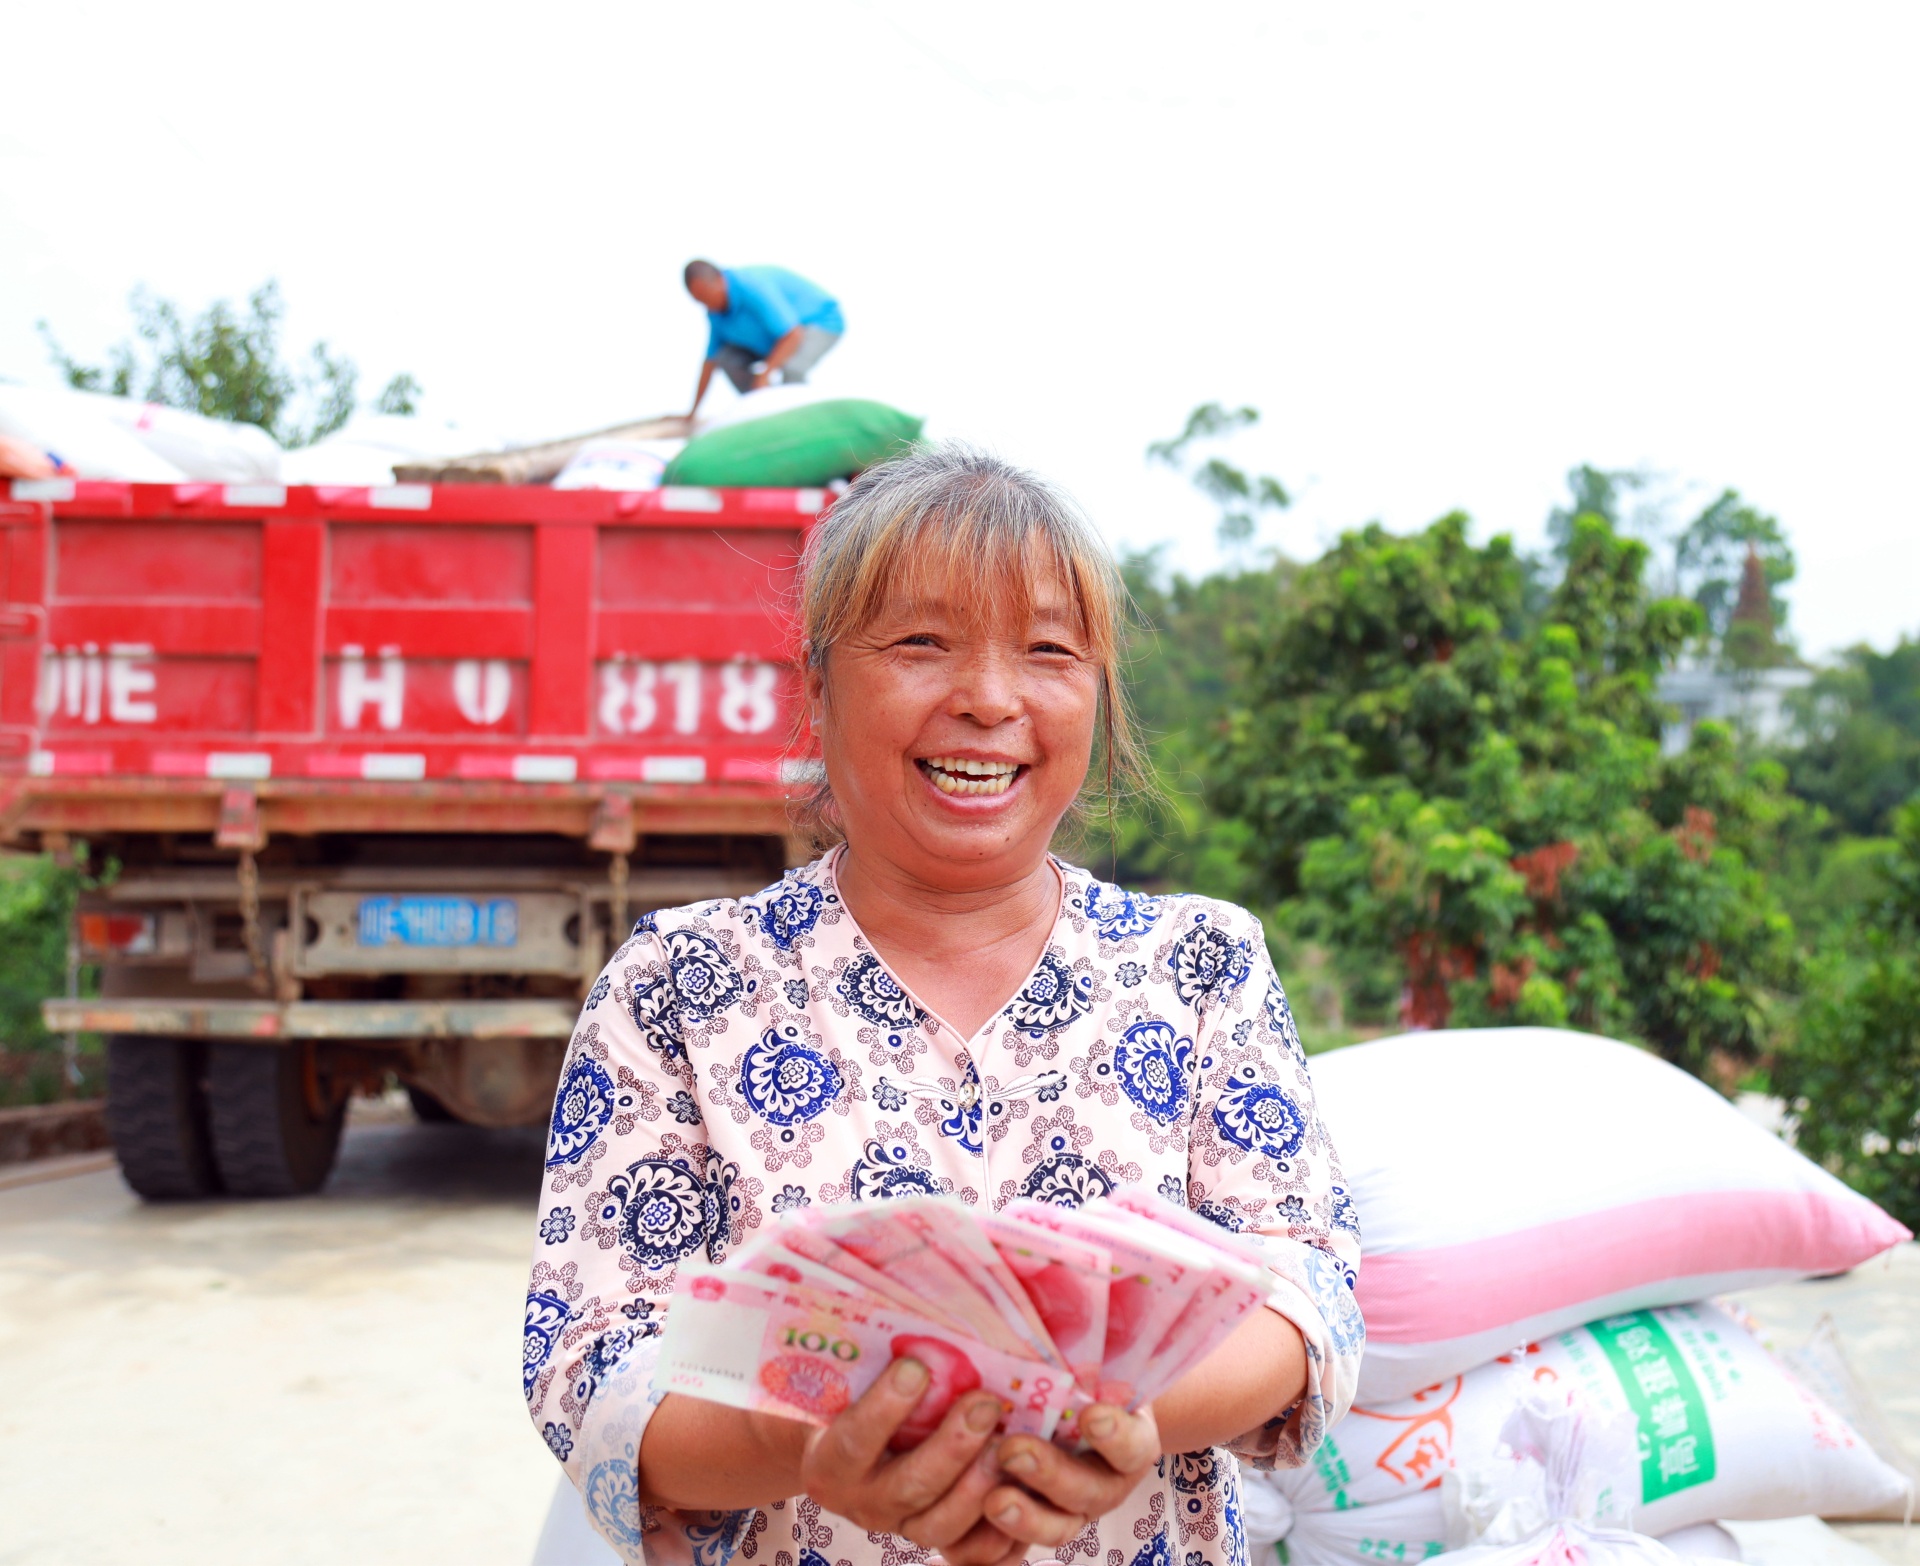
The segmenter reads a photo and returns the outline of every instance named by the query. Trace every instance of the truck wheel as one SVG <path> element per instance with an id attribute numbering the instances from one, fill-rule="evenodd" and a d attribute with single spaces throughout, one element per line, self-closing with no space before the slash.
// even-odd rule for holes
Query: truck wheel
<path id="1" fill-rule="evenodd" d="M 124 1178 L 135 1193 L 148 1200 L 194 1199 L 217 1194 L 221 1188 L 211 1151 L 206 1097 L 202 1087 L 205 1052 L 199 1041 L 139 1036 L 109 1036 L 106 1120 Z"/>
<path id="2" fill-rule="evenodd" d="M 236 1196 L 262 1197 L 304 1194 L 319 1190 L 333 1167 L 345 1118 L 344 1102 L 317 1120 L 309 1109 L 300 1048 L 221 1043 L 208 1046 L 208 1095 L 213 1153 L 226 1190 Z"/>
<path id="3" fill-rule="evenodd" d="M 458 1118 L 437 1098 L 426 1091 L 411 1084 L 405 1084 L 405 1090 L 413 1112 L 419 1122 L 431 1124 L 457 1123 Z"/>

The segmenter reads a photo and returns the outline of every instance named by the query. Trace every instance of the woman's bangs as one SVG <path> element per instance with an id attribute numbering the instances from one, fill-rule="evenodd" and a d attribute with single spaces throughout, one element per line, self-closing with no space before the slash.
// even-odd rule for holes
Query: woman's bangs
<path id="1" fill-rule="evenodd" d="M 862 630 L 910 604 L 938 605 L 959 612 L 969 634 L 1032 623 L 1042 583 L 1058 582 L 1072 606 L 1075 629 L 1102 662 L 1111 653 L 1111 628 L 1094 622 L 1084 575 L 1088 563 L 1077 560 L 1069 544 L 1044 526 L 1007 527 L 1005 519 L 979 515 L 970 508 L 957 514 L 937 511 L 897 518 L 863 561 L 849 631 Z"/>

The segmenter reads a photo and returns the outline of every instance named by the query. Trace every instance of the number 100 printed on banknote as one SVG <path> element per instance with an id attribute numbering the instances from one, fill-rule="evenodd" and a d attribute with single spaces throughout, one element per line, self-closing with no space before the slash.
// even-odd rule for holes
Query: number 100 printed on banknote
<path id="1" fill-rule="evenodd" d="M 824 1425 L 861 1396 L 895 1358 L 911 1357 L 927 1367 L 930 1386 L 893 1443 L 903 1449 L 930 1435 L 954 1400 L 974 1390 L 987 1390 L 1001 1402 L 1007 1430 L 1051 1437 L 1071 1394 L 1071 1378 L 1044 1364 L 1018 1359 L 981 1344 L 958 1342 L 951 1330 L 911 1316 L 800 1286 L 709 1273 L 692 1276 L 682 1300 L 695 1308 L 674 1311 L 662 1347 L 655 1387 L 733 1406 Z"/>

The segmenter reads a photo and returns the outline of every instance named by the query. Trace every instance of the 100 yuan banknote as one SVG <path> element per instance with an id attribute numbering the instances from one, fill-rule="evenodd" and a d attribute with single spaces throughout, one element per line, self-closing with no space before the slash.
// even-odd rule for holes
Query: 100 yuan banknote
<path id="1" fill-rule="evenodd" d="M 659 1392 L 683 1394 L 823 1426 L 856 1401 L 895 1358 L 910 1357 L 925 1365 L 932 1380 L 891 1444 L 902 1451 L 930 1435 L 955 1399 L 980 1388 L 1001 1402 L 1006 1430 L 1051 1438 L 1068 1406 L 1084 1402 L 1068 1375 L 1054 1367 L 1009 1356 L 921 1318 L 766 1277 L 721 1269 L 692 1276 L 675 1295 L 653 1383 Z"/>

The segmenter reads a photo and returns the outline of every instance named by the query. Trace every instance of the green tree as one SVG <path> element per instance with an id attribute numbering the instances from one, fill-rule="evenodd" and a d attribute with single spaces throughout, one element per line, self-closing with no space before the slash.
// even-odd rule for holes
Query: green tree
<path id="1" fill-rule="evenodd" d="M 67 930 L 80 876 L 44 857 L 8 856 L 0 859 L 0 950 L 7 958 L 0 966 L 0 1043 L 13 1050 L 38 1048 L 48 1042 L 39 1011 L 41 999 L 60 993 L 65 983 Z"/>
<path id="2" fill-rule="evenodd" d="M 90 883 L 82 869 L 62 866 L 45 856 L 0 856 L 0 1056 L 6 1057 L 9 1069 L 0 1074 L 0 1101 L 49 1101 L 66 1090 L 60 1041 L 45 1031 L 39 1005 L 45 997 L 61 994 L 65 986 L 68 931 L 76 895 Z"/>
<path id="3" fill-rule="evenodd" d="M 1121 567 L 1131 598 L 1125 668 L 1126 695 L 1146 742 L 1158 786 L 1155 794 L 1128 802 L 1118 817 L 1113 841 L 1106 845 L 1108 874 L 1128 884 L 1195 890 L 1240 901 L 1250 889 L 1243 826 L 1219 817 L 1206 798 L 1205 755 L 1233 695 L 1233 659 L 1228 647 L 1228 628 L 1261 612 L 1279 597 L 1293 568 L 1283 560 L 1259 569 L 1216 573 L 1197 579 L 1165 575 L 1158 550 L 1126 556 Z"/>
<path id="4" fill-rule="evenodd" d="M 1780 767 L 1744 761 L 1724 730 L 1703 724 L 1683 756 L 1661 757 L 1655 679 L 1703 623 L 1697 605 L 1646 589 L 1647 545 L 1620 536 L 1602 515 L 1579 513 L 1565 531 L 1563 576 L 1536 608 L 1523 561 L 1504 536 L 1476 546 L 1458 513 L 1406 538 L 1373 526 L 1345 535 L 1323 559 L 1300 570 L 1286 601 L 1240 637 L 1246 677 L 1212 759 L 1219 806 L 1246 825 L 1264 887 L 1293 903 L 1300 921 L 1355 957 L 1399 964 L 1405 1020 L 1417 1023 L 1568 1022 L 1646 1041 L 1680 1064 L 1727 1079 L 1768 1041 L 1768 988 L 1786 974 L 1792 933 L 1754 864 L 1788 809 Z"/>
<path id="5" fill-rule="evenodd" d="M 1675 542 L 1674 561 L 1680 588 L 1703 608 L 1710 634 L 1717 639 L 1725 638 L 1737 604 L 1748 550 L 1756 552 L 1765 574 L 1773 626 L 1777 635 L 1786 627 L 1788 610 L 1784 589 L 1797 573 L 1794 553 L 1778 520 L 1749 504 L 1734 489 L 1726 489 L 1687 526 Z"/>
<path id="6" fill-rule="evenodd" d="M 1920 640 L 1903 639 L 1885 655 L 1865 645 L 1846 651 L 1837 667 L 1821 671 L 1797 705 L 1804 742 L 1786 755 L 1793 790 L 1828 812 L 1840 830 L 1868 837 L 1888 832 L 1894 809 L 1920 790 Z"/>
<path id="7" fill-rule="evenodd" d="M 44 320 L 39 326 L 54 361 L 74 388 L 133 397 L 227 421 L 258 425 L 288 449 L 311 444 L 343 426 L 355 410 L 359 372 L 351 359 L 333 354 L 324 341 L 315 343 L 297 368 L 282 362 L 279 339 L 284 307 L 276 282 L 269 280 L 250 294 L 244 313 L 222 299 L 190 318 L 175 304 L 137 288 L 130 299 L 137 341 L 124 341 L 109 350 L 105 365 L 86 365 L 62 349 Z M 375 403 L 378 412 L 413 412 L 421 390 L 411 375 L 394 376 Z"/>
<path id="8" fill-rule="evenodd" d="M 402 373 L 393 377 L 372 404 L 372 411 L 380 414 L 409 416 L 418 412 L 417 406 L 423 390 L 412 374 Z"/>
<path id="9" fill-rule="evenodd" d="M 1658 540 L 1643 536 L 1659 526 L 1644 501 L 1656 478 L 1646 469 L 1602 469 L 1583 463 L 1567 473 L 1569 501 L 1550 510 L 1545 531 L 1555 554 L 1564 556 L 1572 536 L 1574 519 L 1583 515 L 1599 515 L 1616 530 L 1632 534 L 1651 544 Z"/>
<path id="10" fill-rule="evenodd" d="M 1894 840 L 1878 856 L 1875 893 L 1850 929 L 1833 936 L 1810 965 L 1795 1046 L 1776 1059 L 1771 1079 L 1797 1116 L 1797 1146 L 1912 1227 L 1920 1228 L 1920 794 L 1894 816 Z"/>
<path id="11" fill-rule="evenodd" d="M 1158 787 L 1122 809 L 1104 846 L 1106 873 L 1134 884 L 1178 887 L 1241 900 L 1249 889 L 1243 827 L 1213 811 L 1206 797 L 1204 757 L 1231 697 L 1233 660 L 1228 643 L 1229 627 L 1265 611 L 1282 591 L 1294 567 L 1278 557 L 1258 567 L 1239 566 L 1196 579 L 1166 572 L 1159 549 L 1127 556 L 1121 568 L 1130 595 L 1125 678 L 1128 700 L 1145 738 Z M 1286 507 L 1290 500 L 1277 477 L 1245 473 L 1217 452 L 1203 458 L 1196 449 L 1225 440 L 1258 422 L 1258 411 L 1209 403 L 1193 409 L 1179 435 L 1148 446 L 1147 458 L 1181 471 L 1220 511 L 1219 538 L 1237 550 L 1251 542 L 1260 513 Z"/>
<path id="12" fill-rule="evenodd" d="M 1194 449 L 1224 439 L 1259 422 L 1258 411 L 1248 406 L 1230 410 L 1216 402 L 1195 407 L 1179 435 L 1148 446 L 1148 457 L 1185 474 L 1193 485 L 1219 509 L 1218 535 L 1222 543 L 1238 547 L 1252 542 L 1261 513 L 1288 508 L 1292 500 L 1280 480 L 1270 475 L 1250 475 L 1218 454 L 1200 457 Z"/>

